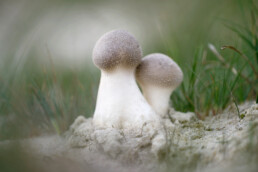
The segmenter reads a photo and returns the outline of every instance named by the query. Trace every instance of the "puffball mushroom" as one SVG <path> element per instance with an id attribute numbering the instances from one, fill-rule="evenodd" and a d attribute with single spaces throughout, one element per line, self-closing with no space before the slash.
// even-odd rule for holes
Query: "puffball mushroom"
<path id="1" fill-rule="evenodd" d="M 169 57 L 163 54 L 159 53 L 155 53 L 146 56 L 143 58 L 136 71 L 136 78 L 142 89 L 144 96 L 148 102 L 153 108 L 157 114 L 164 118 L 168 112 L 169 105 L 169 101 L 171 93 L 179 86 L 183 79 L 183 75 L 182 71 L 178 65 Z"/>
<path id="2" fill-rule="evenodd" d="M 93 118 L 93 122 L 95 126 L 100 127 L 129 128 L 142 127 L 146 122 L 159 120 L 159 117 L 147 102 L 141 93 L 137 85 L 135 78 L 135 70 L 141 60 L 142 52 L 138 42 L 132 35 L 125 31 L 121 30 L 114 30 L 103 35 L 97 42 L 93 50 L 93 62 L 101 71 L 101 75 L 99 88 L 97 98 L 96 106 Z"/>

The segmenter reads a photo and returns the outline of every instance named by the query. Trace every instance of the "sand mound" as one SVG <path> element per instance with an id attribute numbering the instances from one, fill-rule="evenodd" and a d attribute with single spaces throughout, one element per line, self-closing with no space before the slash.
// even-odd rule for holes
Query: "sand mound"
<path id="1" fill-rule="evenodd" d="M 66 134 L 67 143 L 70 148 L 76 148 L 87 149 L 89 152 L 94 153 L 107 158 L 115 160 L 122 164 L 131 165 L 139 165 L 147 163 L 150 164 L 155 164 L 159 161 L 164 160 L 166 156 L 169 151 L 169 146 L 167 132 L 175 127 L 173 125 L 169 119 L 165 119 L 161 122 L 166 122 L 158 128 L 154 126 L 158 126 L 151 123 L 146 123 L 142 128 L 138 129 L 131 130 L 127 129 L 103 128 L 95 128 L 92 123 L 92 118 L 87 119 L 80 115 L 71 126 L 69 131 Z"/>
<path id="2" fill-rule="evenodd" d="M 92 119 L 79 116 L 71 126 L 68 132 L 62 137 L 59 136 L 45 137 L 24 141 L 23 144 L 30 147 L 29 152 L 33 152 L 37 157 L 50 158 L 52 163 L 57 164 L 60 158 L 65 158 L 71 161 L 77 171 L 88 169 L 92 171 L 184 171 L 254 171 L 258 169 L 257 160 L 258 162 L 258 105 L 253 102 L 249 102 L 239 106 L 240 118 L 234 105 L 230 106 L 221 114 L 209 117 L 202 121 L 197 119 L 193 113 L 187 113 L 177 112 L 171 109 L 169 116 L 162 121 L 163 127 L 159 128 L 153 128 L 152 124 L 147 124 L 141 129 L 137 129 L 133 131 L 127 130 L 119 130 L 112 128 L 105 129 L 95 128 L 92 124 Z M 49 162 L 39 161 L 42 166 L 51 166 Z"/>

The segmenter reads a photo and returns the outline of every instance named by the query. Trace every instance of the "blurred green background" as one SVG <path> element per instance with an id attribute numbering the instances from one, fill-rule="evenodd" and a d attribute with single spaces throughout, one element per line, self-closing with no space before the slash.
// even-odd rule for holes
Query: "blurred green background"
<path id="1" fill-rule="evenodd" d="M 232 103 L 236 105 L 247 100 L 255 100 L 257 96 L 257 60 L 258 56 L 257 25 L 258 3 L 254 0 L 146 0 L 138 1 L 134 0 L 128 1 L 122 0 L 118 1 L 76 0 L 71 1 L 51 0 L 1 0 L 0 5 L 0 141 L 19 138 L 27 138 L 43 134 L 56 133 L 60 134 L 67 130 L 69 126 L 78 115 L 91 116 L 94 111 L 100 75 L 99 71 L 93 64 L 91 58 L 92 50 L 97 39 L 106 32 L 115 29 L 125 29 L 132 33 L 141 44 L 143 51 L 143 55 L 156 52 L 167 54 L 177 62 L 184 72 L 184 82 L 171 96 L 172 104 L 176 110 L 185 111 L 193 111 L 202 120 L 208 115 L 215 115 Z M 231 46 L 221 50 L 221 46 Z"/>

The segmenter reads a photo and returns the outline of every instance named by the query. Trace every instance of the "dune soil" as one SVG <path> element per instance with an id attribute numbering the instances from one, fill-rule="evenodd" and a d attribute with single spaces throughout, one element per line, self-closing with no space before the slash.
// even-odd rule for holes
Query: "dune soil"
<path id="1" fill-rule="evenodd" d="M 55 135 L 51 136 L 44 136 L 20 141 L 23 152 L 29 157 L 27 163 L 33 165 L 34 171 L 60 171 L 66 172 L 73 171 L 158 171 L 198 171 L 202 172 L 219 171 L 257 171 L 258 167 L 258 105 L 254 102 L 247 102 L 237 107 L 234 105 L 229 106 L 223 113 L 209 116 L 204 120 L 197 119 L 195 114 L 191 112 L 186 113 L 178 112 L 171 108 L 168 116 L 162 119 L 163 127 L 158 129 L 152 128 L 152 124 L 147 124 L 143 128 L 133 130 L 109 128 L 95 128 L 92 124 L 92 118 L 87 118 L 79 116 L 64 135 L 60 136 Z M 8 142 L 2 142 L 0 147 L 8 146 Z M 163 141 L 165 135 L 165 142 Z"/>

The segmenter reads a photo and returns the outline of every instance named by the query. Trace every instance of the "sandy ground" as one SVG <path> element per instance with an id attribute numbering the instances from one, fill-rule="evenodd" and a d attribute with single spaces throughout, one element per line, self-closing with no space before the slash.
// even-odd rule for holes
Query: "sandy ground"
<path id="1" fill-rule="evenodd" d="M 48 136 L 21 141 L 23 149 L 28 154 L 33 165 L 42 171 L 62 171 L 66 172 L 75 171 L 142 171 L 196 171 L 200 172 L 221 171 L 258 171 L 258 105 L 253 102 L 247 102 L 239 106 L 240 118 L 235 106 L 231 105 L 221 114 L 214 116 L 208 117 L 203 121 L 197 119 L 194 113 L 181 113 L 170 109 L 170 115 L 162 121 L 164 128 L 158 130 L 147 127 L 135 132 L 125 130 L 109 129 L 97 129 L 93 127 L 91 118 L 87 119 L 81 116 L 77 118 L 68 131 L 62 136 Z M 158 139 L 165 134 L 166 138 L 166 145 L 162 144 Z M 1 146 L 8 144 L 2 142 Z"/>

